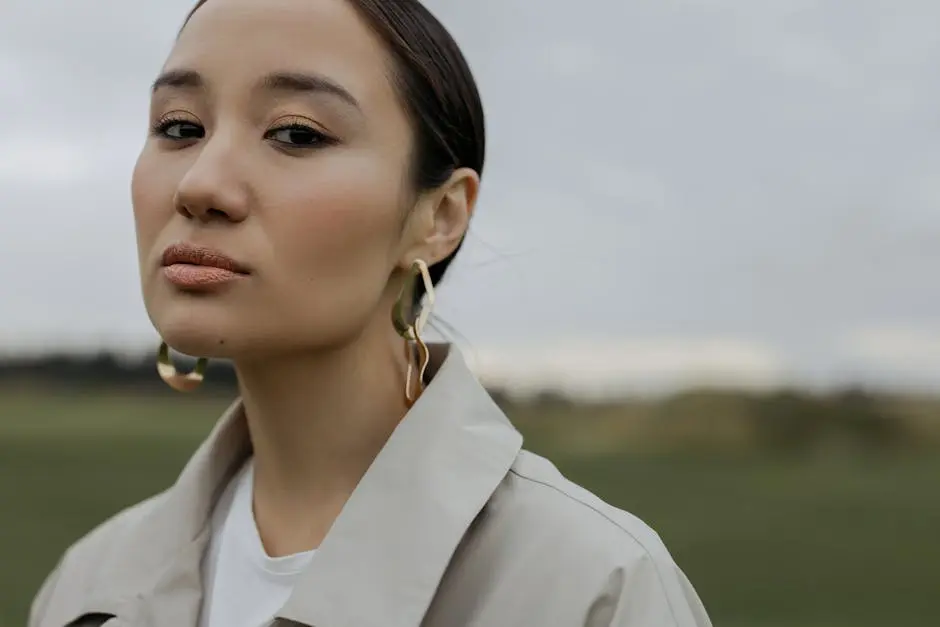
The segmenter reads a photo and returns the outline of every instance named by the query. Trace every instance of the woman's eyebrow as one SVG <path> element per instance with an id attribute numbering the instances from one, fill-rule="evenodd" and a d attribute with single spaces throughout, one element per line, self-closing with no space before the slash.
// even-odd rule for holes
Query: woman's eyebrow
<path id="1" fill-rule="evenodd" d="M 310 74 L 298 72 L 274 72 L 263 77 L 258 83 L 257 89 L 264 91 L 285 92 L 303 94 L 324 94 L 337 98 L 353 108 L 361 111 L 361 107 L 357 99 L 347 90 L 334 80 L 320 74 Z"/>
<path id="2" fill-rule="evenodd" d="M 193 70 L 178 69 L 164 72 L 158 76 L 151 86 L 151 93 L 154 94 L 165 89 L 199 90 L 205 88 L 205 82 L 201 74 Z"/>
<path id="3" fill-rule="evenodd" d="M 334 80 L 322 75 L 297 72 L 273 72 L 262 77 L 257 83 L 254 89 L 258 91 L 283 92 L 299 94 L 324 94 L 338 99 L 361 112 L 361 107 L 357 99 L 347 90 Z M 198 71 L 187 69 L 174 69 L 162 73 L 154 82 L 151 88 L 153 94 L 165 89 L 196 90 L 206 89 L 206 80 Z"/>

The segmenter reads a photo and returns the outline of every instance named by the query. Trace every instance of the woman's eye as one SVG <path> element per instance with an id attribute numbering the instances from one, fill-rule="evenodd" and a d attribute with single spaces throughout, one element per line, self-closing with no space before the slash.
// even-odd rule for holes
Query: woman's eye
<path id="1" fill-rule="evenodd" d="M 329 140 L 323 133 L 313 128 L 297 124 L 293 124 L 288 126 L 282 127 L 269 131 L 266 137 L 279 143 L 294 147 L 312 147 L 327 143 Z"/>
<path id="2" fill-rule="evenodd" d="M 173 121 L 167 121 L 159 126 L 158 133 L 170 139 L 177 140 L 183 140 L 200 139 L 204 137 L 205 133 L 204 129 L 198 125 L 191 122 Z"/>

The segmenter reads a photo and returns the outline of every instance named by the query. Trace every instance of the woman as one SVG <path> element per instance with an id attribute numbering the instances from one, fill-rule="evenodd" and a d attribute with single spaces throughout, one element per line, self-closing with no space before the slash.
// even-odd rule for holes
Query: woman
<path id="1" fill-rule="evenodd" d="M 196 387 L 206 360 L 186 376 L 169 364 L 168 345 L 189 354 L 233 360 L 242 394 L 168 491 L 119 514 L 73 545 L 44 584 L 31 607 L 30 626 L 260 627 L 267 624 L 325 627 L 708 626 L 701 602 L 656 535 L 641 522 L 565 480 L 547 461 L 521 450 L 521 438 L 471 374 L 454 348 L 426 345 L 421 337 L 434 288 L 460 247 L 477 198 L 484 153 L 484 118 L 477 90 L 464 59 L 446 30 L 415 0 L 203 0 L 190 16 L 153 88 L 150 134 L 135 169 L 132 186 L 144 299 L 152 321 L 162 338 L 160 373 L 176 389 Z"/>

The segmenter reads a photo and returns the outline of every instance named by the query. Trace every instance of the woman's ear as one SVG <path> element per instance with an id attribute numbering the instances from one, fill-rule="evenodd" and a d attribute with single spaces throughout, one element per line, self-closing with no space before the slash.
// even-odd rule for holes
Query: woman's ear
<path id="1" fill-rule="evenodd" d="M 467 232 L 477 199 L 480 185 L 479 174 L 468 168 L 460 168 L 453 173 L 448 181 L 422 198 L 416 207 L 410 223 L 410 239 L 412 243 L 401 261 L 403 267 L 408 267 L 415 258 L 423 259 L 429 265 L 433 265 L 449 256 L 460 244 Z"/>

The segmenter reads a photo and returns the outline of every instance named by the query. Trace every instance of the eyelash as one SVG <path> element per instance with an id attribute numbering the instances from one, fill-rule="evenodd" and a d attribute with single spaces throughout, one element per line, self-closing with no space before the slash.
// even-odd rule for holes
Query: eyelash
<path id="1" fill-rule="evenodd" d="M 304 123 L 298 120 L 294 120 L 271 129 L 265 133 L 265 138 L 270 139 L 282 147 L 290 149 L 312 149 L 332 145 L 338 142 L 320 130 L 309 124 Z M 270 136 L 283 131 L 304 133 L 312 136 L 312 143 L 306 144 L 293 144 L 270 138 Z"/>
<path id="2" fill-rule="evenodd" d="M 175 141 L 181 141 L 183 138 L 172 137 L 167 134 L 168 130 L 172 127 L 179 124 L 187 124 L 191 126 L 200 126 L 188 118 L 172 116 L 167 116 L 159 119 L 151 126 L 151 135 L 158 136 Z"/>
<path id="3" fill-rule="evenodd" d="M 296 121 L 275 127 L 265 133 L 265 138 L 275 142 L 281 150 L 309 150 L 334 144 L 338 141 L 313 126 Z M 204 136 L 204 131 L 199 124 L 188 118 L 179 116 L 168 116 L 158 120 L 151 126 L 151 135 L 174 142 L 185 142 L 200 139 Z M 312 142 L 304 144 L 294 144 L 273 139 L 272 135 L 282 131 L 306 133 L 312 136 Z M 198 127 L 203 133 L 201 137 L 173 137 L 168 134 L 169 129 L 177 125 L 188 125 L 192 127 Z"/>

